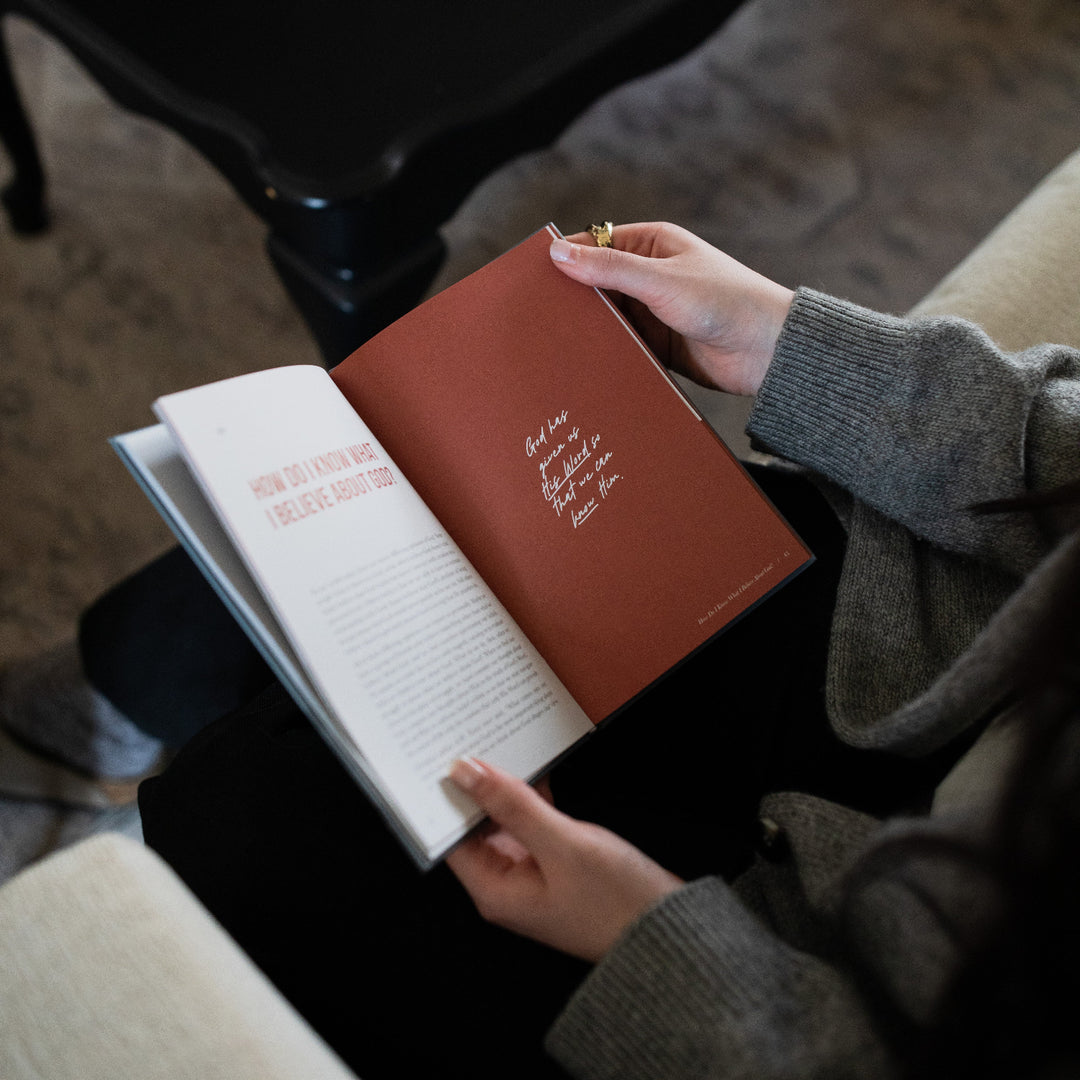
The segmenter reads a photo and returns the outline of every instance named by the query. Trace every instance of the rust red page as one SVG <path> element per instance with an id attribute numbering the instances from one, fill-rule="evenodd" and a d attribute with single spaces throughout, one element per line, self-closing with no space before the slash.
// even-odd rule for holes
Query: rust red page
<path id="1" fill-rule="evenodd" d="M 700 418 L 603 295 L 564 276 L 548 259 L 552 231 L 542 230 L 500 258 L 432 299 L 361 347 L 331 373 L 339 387 L 594 723 L 606 718 L 807 563 L 811 556 L 708 425 Z"/>

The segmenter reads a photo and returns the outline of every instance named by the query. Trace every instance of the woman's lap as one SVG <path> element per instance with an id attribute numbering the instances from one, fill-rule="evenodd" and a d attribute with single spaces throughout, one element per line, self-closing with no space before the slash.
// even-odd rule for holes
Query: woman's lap
<path id="1" fill-rule="evenodd" d="M 145 835 L 308 1020 L 367 1080 L 413 1068 L 454 1076 L 456 1055 L 465 1056 L 460 1075 L 505 1074 L 509 1066 L 516 1075 L 559 1075 L 538 1049 L 544 1031 L 586 970 L 583 965 L 482 923 L 446 868 L 420 875 L 349 776 L 280 690 L 274 687 L 254 704 L 209 726 L 186 746 L 163 776 L 144 785 L 140 795 Z M 756 836 L 756 804 L 771 784 L 793 718 L 821 735 L 818 768 L 827 771 L 831 746 L 822 701 L 828 628 L 844 540 L 818 494 L 802 479 L 769 479 L 769 493 L 819 558 L 813 566 L 608 723 L 556 769 L 551 778 L 557 806 L 617 830 L 683 877 L 736 873 L 750 856 Z"/>

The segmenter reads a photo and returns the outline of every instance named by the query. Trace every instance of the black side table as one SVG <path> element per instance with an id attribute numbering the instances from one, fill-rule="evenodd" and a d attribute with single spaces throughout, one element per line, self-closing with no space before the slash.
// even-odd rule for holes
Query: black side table
<path id="1" fill-rule="evenodd" d="M 119 104 L 167 124 L 206 156 L 267 225 L 271 259 L 331 365 L 418 301 L 446 255 L 437 229 L 490 171 L 525 150 L 545 145 L 602 92 L 681 56 L 720 24 L 737 3 L 696 0 L 430 0 L 186 0 L 185 4 L 133 0 L 0 0 L 0 14 L 19 13 L 64 43 Z M 14 161 L 15 177 L 2 196 L 14 229 L 29 233 L 46 226 L 44 179 L 34 140 L 16 91 L 6 54 L 0 48 L 0 135 Z"/>

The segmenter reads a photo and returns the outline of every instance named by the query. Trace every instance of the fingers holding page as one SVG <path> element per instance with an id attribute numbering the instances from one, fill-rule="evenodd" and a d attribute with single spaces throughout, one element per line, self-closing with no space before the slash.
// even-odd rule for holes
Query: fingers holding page
<path id="1" fill-rule="evenodd" d="M 567 817 L 527 784 L 489 765 L 471 759 L 454 763 L 449 776 L 489 814 L 490 824 L 468 839 L 449 857 L 448 863 L 487 920 L 594 963 L 606 953 L 625 929 L 656 901 L 680 886 L 682 882 L 608 830 Z"/>
<path id="2" fill-rule="evenodd" d="M 737 394 L 754 395 L 761 384 L 794 295 L 792 291 L 758 274 L 686 230 L 669 223 L 643 223 L 615 227 L 612 247 L 599 248 L 587 232 L 551 242 L 551 260 L 562 272 L 583 283 L 618 293 L 632 302 L 624 306 L 647 343 L 665 364 L 706 386 Z"/>

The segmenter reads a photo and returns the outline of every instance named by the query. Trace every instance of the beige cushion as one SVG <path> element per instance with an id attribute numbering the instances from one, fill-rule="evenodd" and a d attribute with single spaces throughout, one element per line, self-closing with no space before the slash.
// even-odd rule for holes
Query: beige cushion
<path id="1" fill-rule="evenodd" d="M 1080 346 L 1080 152 L 1076 152 L 1044 179 L 1037 188 L 911 312 L 917 315 L 958 315 L 980 324 L 1000 346 L 1012 350 L 1046 342 Z"/>
<path id="2" fill-rule="evenodd" d="M 356 1080 L 157 856 L 137 842 L 116 834 L 104 834 L 53 855 L 19 875 L 0 890 L 0 1075 L 4 1080 L 175 1077 L 269 1080 Z"/>

